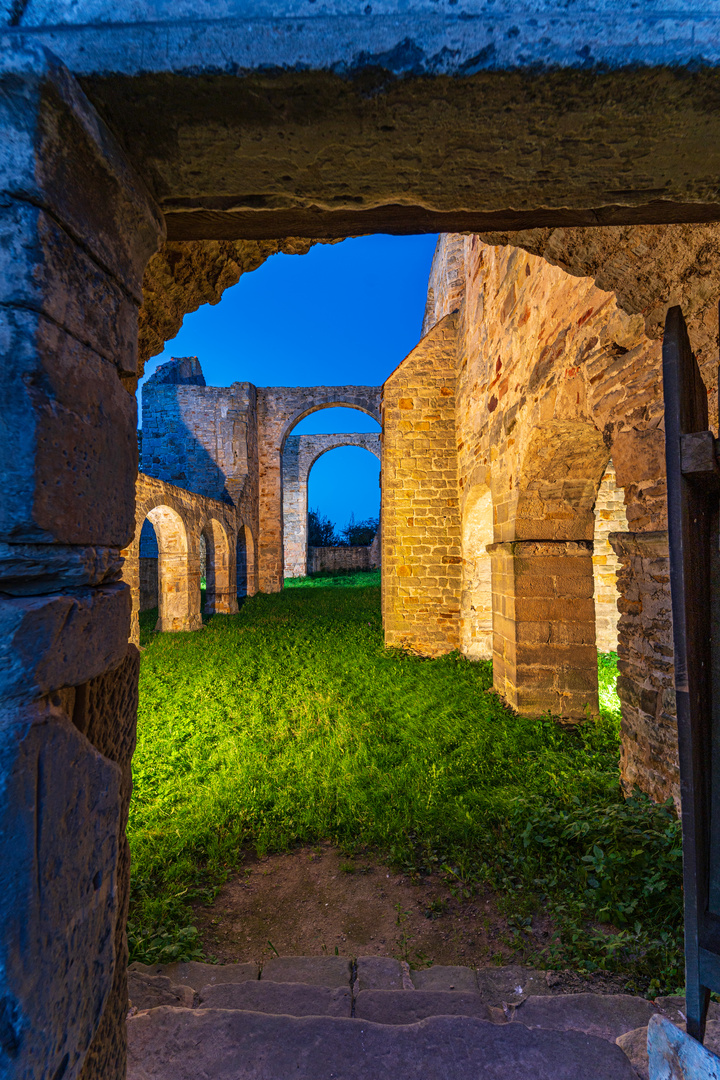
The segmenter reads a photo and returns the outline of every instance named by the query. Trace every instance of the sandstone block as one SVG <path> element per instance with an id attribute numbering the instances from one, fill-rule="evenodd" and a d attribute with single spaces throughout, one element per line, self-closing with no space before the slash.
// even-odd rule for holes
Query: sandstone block
<path id="1" fill-rule="evenodd" d="M 143 1010 L 165 1005 L 192 1008 L 195 993 L 189 986 L 172 984 L 169 978 L 159 975 L 151 975 L 137 971 L 130 971 L 128 975 L 128 986 L 129 1004 L 139 1010 Z"/>
<path id="2" fill-rule="evenodd" d="M 20 43 L 4 51 L 0 66 L 0 126 L 6 151 L 0 164 L 0 189 L 11 195 L 19 195 L 35 205 L 48 207 L 71 235 L 79 238 L 100 266 L 110 270 L 122 286 L 142 303 L 142 275 L 146 264 L 165 234 L 162 215 L 107 127 L 62 64 L 45 49 Z"/>
<path id="3" fill-rule="evenodd" d="M 0 540 L 123 547 L 132 537 L 134 526 L 134 486 L 137 468 L 136 407 L 134 399 L 123 389 L 115 367 L 36 312 L 5 309 L 0 312 L 0 355 L 6 357 L 0 369 L 0 393 L 4 402 L 5 437 L 0 445 L 0 465 L 4 478 L 4 497 L 0 504 Z"/>
<path id="4" fill-rule="evenodd" d="M 412 980 L 416 990 L 433 991 L 477 991 L 477 982 L 475 970 L 471 968 L 460 966 L 434 965 L 429 968 L 413 970 L 411 974 Z"/>
<path id="5" fill-rule="evenodd" d="M 130 622 L 130 591 L 123 583 L 116 583 L 94 589 L 82 589 L 75 592 L 31 597 L 0 597 L 0 695 L 5 701 L 40 696 L 61 687 L 79 685 L 120 664 L 127 651 L 127 639 Z"/>
<path id="6" fill-rule="evenodd" d="M 117 902 L 115 881 L 120 821 L 120 768 L 98 753 L 60 710 L 40 704 L 13 713 L 6 707 L 0 723 L 0 764 L 5 792 L 0 813 L 0 957 L 4 1026 L 0 1049 L 0 1073 L 8 1080 L 35 1080 L 58 1075 L 76 1080 L 112 985 L 115 960 L 113 938 Z"/>
<path id="7" fill-rule="evenodd" d="M 416 990 L 413 994 L 403 990 L 363 990 L 355 997 L 355 1018 L 392 1025 L 410 1024 L 435 1016 L 469 1016 L 485 1020 L 491 1020 L 490 1010 L 476 991 L 448 990 Z"/>
<path id="8" fill-rule="evenodd" d="M 179 984 L 190 987 L 197 992 L 206 987 L 228 983 L 237 984 L 247 981 L 258 980 L 259 972 L 258 964 L 246 963 L 217 965 L 191 961 L 189 962 L 176 962 L 164 965 L 147 965 L 137 962 L 130 965 L 129 971 L 144 974 L 167 977 L 172 984 Z"/>

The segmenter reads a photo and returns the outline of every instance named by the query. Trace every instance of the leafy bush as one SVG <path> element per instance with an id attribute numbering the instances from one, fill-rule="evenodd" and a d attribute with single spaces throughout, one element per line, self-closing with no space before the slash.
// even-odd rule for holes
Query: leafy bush
<path id="1" fill-rule="evenodd" d="M 569 730 L 546 717 L 535 721 L 519 718 L 492 691 L 491 665 L 451 655 L 430 661 L 383 647 L 378 587 L 325 588 L 323 582 L 304 579 L 311 586 L 248 599 L 237 616 L 213 616 L 202 634 L 153 634 L 142 656 L 138 739 L 129 832 L 133 858 L 132 937 L 134 958 L 153 958 L 176 945 L 185 956 L 196 948 L 189 902 L 211 898 L 248 844 L 263 852 L 329 838 L 350 851 L 367 844 L 413 874 L 439 869 L 469 892 L 484 882 L 500 891 L 518 949 L 542 964 L 624 972 L 631 988 L 673 990 L 681 983 L 681 832 L 673 809 L 637 796 L 625 801 L 618 783 L 619 722 L 613 656 L 599 659 L 605 707 L 600 717 Z M 550 941 L 535 937 L 533 913 L 549 912 L 556 928 Z"/>

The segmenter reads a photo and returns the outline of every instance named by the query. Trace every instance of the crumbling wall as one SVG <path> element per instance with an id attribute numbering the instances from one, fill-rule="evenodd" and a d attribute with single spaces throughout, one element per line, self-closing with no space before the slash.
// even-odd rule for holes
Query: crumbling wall
<path id="1" fill-rule="evenodd" d="M 458 648 L 461 581 L 460 524 L 458 504 L 457 448 L 455 436 L 457 319 L 452 313 L 441 320 L 388 378 L 383 386 L 382 501 L 381 509 L 382 581 L 382 608 L 386 644 L 408 648 L 429 656 L 440 655 Z"/>

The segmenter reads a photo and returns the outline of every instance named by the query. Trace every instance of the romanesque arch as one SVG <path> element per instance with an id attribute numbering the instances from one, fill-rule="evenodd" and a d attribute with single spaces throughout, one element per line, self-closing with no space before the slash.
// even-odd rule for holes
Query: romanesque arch
<path id="1" fill-rule="evenodd" d="M 472 486 L 466 495 L 461 513 L 462 529 L 462 590 L 460 598 L 460 647 L 464 654 L 472 659 L 492 659 L 493 623 L 492 617 L 493 609 L 491 557 L 487 549 L 494 539 L 492 490 L 487 483 L 477 483 Z"/>
<path id="2" fill-rule="evenodd" d="M 309 477 L 313 466 L 321 456 L 339 447 L 348 446 L 360 447 L 381 458 L 380 434 L 376 432 L 364 433 L 289 435 L 285 440 L 282 459 L 283 519 L 284 554 L 284 577 L 298 577 L 307 573 L 308 546 L 307 527 Z"/>
<path id="3" fill-rule="evenodd" d="M 318 410 L 337 407 L 356 409 L 367 414 L 380 423 L 381 387 L 363 386 L 337 386 L 333 387 L 279 387 L 257 388 L 259 487 L 258 586 L 262 592 L 274 592 L 282 588 L 283 579 L 284 549 L 282 518 L 283 494 L 282 460 L 285 443 L 293 428 L 305 417 Z"/>

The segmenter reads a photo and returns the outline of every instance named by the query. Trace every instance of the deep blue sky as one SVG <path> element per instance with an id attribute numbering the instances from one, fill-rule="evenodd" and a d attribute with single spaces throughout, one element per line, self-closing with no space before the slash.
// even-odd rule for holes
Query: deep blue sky
<path id="1" fill-rule="evenodd" d="M 404 237 L 380 235 L 315 246 L 305 256 L 274 255 L 255 272 L 244 274 L 237 285 L 225 292 L 218 306 L 206 305 L 186 317 L 178 335 L 146 367 L 145 378 L 170 357 L 198 356 L 208 385 L 222 386 L 245 380 L 259 385 L 379 385 L 419 341 L 429 270 L 437 237 L 433 235 Z M 357 519 L 377 515 L 379 509 L 378 460 L 361 448 L 340 448 L 322 456 L 311 471 L 309 503 L 342 527 L 353 511 Z M 378 430 L 373 420 L 356 410 L 335 409 L 316 412 L 296 426 L 294 433 Z"/>

